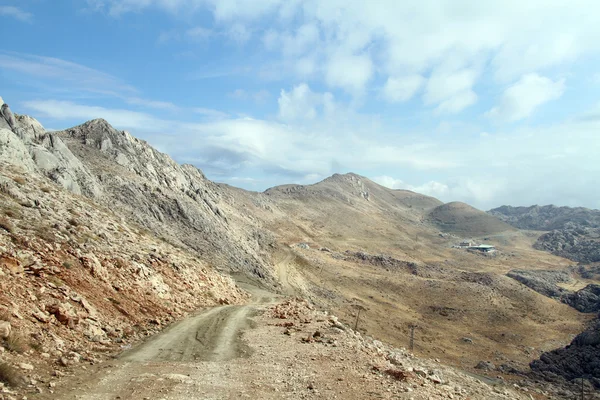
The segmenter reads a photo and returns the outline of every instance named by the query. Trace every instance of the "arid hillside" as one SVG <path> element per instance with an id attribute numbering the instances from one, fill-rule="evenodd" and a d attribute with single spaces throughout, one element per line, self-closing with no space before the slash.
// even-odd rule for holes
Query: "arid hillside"
<path id="1" fill-rule="evenodd" d="M 1 229 L 2 319 L 7 344 L 13 334 L 20 346 L 6 352 L 7 365 L 30 364 L 33 356 L 35 373 L 25 372 L 30 381 L 73 367 L 75 362 L 102 360 L 102 352 L 113 354 L 197 308 L 246 302 L 249 297 L 229 276 L 255 294 L 252 305 L 218 309 L 198 316 L 198 331 L 209 335 L 201 340 L 192 328 L 172 352 L 183 351 L 188 340 L 199 341 L 217 354 L 230 354 L 225 347 L 238 343 L 241 332 L 253 324 L 245 320 L 260 312 L 260 306 L 283 295 L 302 297 L 323 310 L 335 313 L 346 326 L 398 348 L 414 345 L 414 353 L 480 376 L 485 374 L 494 379 L 516 379 L 514 371 L 527 372 L 529 363 L 545 352 L 567 345 L 591 317 L 544 295 L 505 274 L 513 270 L 563 271 L 575 263 L 532 247 L 541 233 L 521 230 L 463 203 L 447 203 L 411 191 L 387 189 L 357 174 L 337 174 L 313 185 L 283 185 L 258 193 L 212 182 L 193 165 L 180 165 L 145 142 L 116 129 L 103 120 L 94 120 L 61 132 L 49 133 L 32 117 L 18 116 L 22 137 L 0 128 L 0 204 L 3 210 Z M 495 246 L 496 252 L 485 253 L 455 246 L 464 240 Z"/>

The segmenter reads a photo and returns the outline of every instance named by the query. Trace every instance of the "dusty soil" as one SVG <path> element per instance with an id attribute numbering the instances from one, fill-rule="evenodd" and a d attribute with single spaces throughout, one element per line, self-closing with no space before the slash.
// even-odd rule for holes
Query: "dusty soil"
<path id="1" fill-rule="evenodd" d="M 86 375 L 80 374 L 55 392 L 32 397 L 42 399 L 83 399 L 87 400 L 116 399 L 236 399 L 240 398 L 263 399 L 362 399 L 366 398 L 383 399 L 529 399 L 528 389 L 501 384 L 492 386 L 472 377 L 440 365 L 436 361 L 420 360 L 404 350 L 394 349 L 351 330 L 326 313 L 315 310 L 308 302 L 298 299 L 279 299 L 276 304 L 271 303 L 278 297 L 254 291 L 254 303 L 244 306 L 218 307 L 188 318 L 112 361 L 91 367 Z"/>

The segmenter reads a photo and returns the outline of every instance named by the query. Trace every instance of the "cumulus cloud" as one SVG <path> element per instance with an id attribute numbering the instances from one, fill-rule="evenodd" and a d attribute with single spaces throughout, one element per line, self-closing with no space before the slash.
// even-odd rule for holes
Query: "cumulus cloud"
<path id="1" fill-rule="evenodd" d="M 422 86 L 424 82 L 424 78 L 421 75 L 415 74 L 401 77 L 389 77 L 386 82 L 382 90 L 383 95 L 386 100 L 390 102 L 403 102 L 411 99 Z"/>
<path id="2" fill-rule="evenodd" d="M 472 105 L 477 102 L 478 96 L 473 90 L 467 90 L 454 95 L 448 99 L 444 100 L 436 107 L 435 111 L 440 114 L 447 113 L 452 114 L 457 113 Z"/>
<path id="3" fill-rule="evenodd" d="M 561 79 L 554 81 L 548 78 L 534 73 L 524 75 L 520 80 L 506 89 L 498 106 L 491 109 L 487 114 L 490 117 L 511 121 L 515 121 L 527 118 L 540 106 L 550 101 L 560 98 L 565 90 L 565 80 Z"/>
<path id="4" fill-rule="evenodd" d="M 393 189 L 405 189 L 437 198 L 445 202 L 458 201 L 466 202 L 477 205 L 489 205 L 491 200 L 495 199 L 500 191 L 505 190 L 505 182 L 497 180 L 491 180 L 484 177 L 476 179 L 471 177 L 465 177 L 451 178 L 448 183 L 434 181 L 430 181 L 415 185 L 408 184 L 398 179 L 386 175 L 373 178 L 374 181 L 386 187 Z"/>
<path id="5" fill-rule="evenodd" d="M 414 81 L 401 81 L 402 77 L 419 75 L 428 77 L 423 99 L 426 104 L 436 107 L 438 112 L 455 113 L 475 103 L 478 97 L 473 87 L 485 76 L 493 76 L 501 85 L 533 72 L 544 73 L 545 69 L 565 66 L 585 56 L 597 54 L 600 50 L 600 26 L 597 22 L 597 3 L 593 0 L 582 0 L 576 8 L 567 2 L 548 2 L 543 0 L 496 2 L 480 2 L 475 5 L 469 0 L 426 0 L 415 4 L 393 0 L 376 0 L 372 2 L 333 0 L 325 2 L 318 0 L 258 0 L 250 2 L 242 0 L 87 0 L 95 9 L 106 10 L 116 16 L 154 6 L 173 13 L 192 13 L 196 10 L 209 10 L 213 15 L 215 22 L 237 42 L 246 43 L 259 31 L 265 49 L 280 55 L 285 65 L 299 65 L 292 69 L 301 79 L 316 76 L 332 88 L 339 88 L 351 94 L 362 94 L 368 85 L 380 77 L 386 83 L 383 96 L 391 101 L 403 101 L 418 84 Z M 452 58 L 452 69 L 445 65 Z M 265 22 L 272 28 L 264 32 Z M 480 71 L 483 65 L 490 71 Z"/>
<path id="6" fill-rule="evenodd" d="M 372 78 L 374 71 L 373 64 L 369 55 L 365 54 L 356 55 L 350 54 L 333 53 L 327 62 L 325 69 L 325 78 L 327 83 L 333 87 L 338 87 L 352 93 L 360 93 L 364 90 L 366 85 Z"/>
<path id="7" fill-rule="evenodd" d="M 335 107 L 334 99 L 332 94 L 327 92 L 322 94 L 314 93 L 307 84 L 303 83 L 296 86 L 289 92 L 282 90 L 278 100 L 279 110 L 279 117 L 283 120 L 287 121 L 302 120 L 313 120 L 320 114 L 330 114 Z"/>
<path id="8" fill-rule="evenodd" d="M 32 14 L 21 9 L 17 7 L 11 6 L 0 6 L 0 16 L 6 16 L 11 17 L 24 22 L 31 22 L 33 18 Z"/>

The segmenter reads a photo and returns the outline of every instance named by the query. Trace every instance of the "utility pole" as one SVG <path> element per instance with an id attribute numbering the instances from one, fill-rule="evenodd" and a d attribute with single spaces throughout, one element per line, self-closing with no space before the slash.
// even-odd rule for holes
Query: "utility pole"
<path id="1" fill-rule="evenodd" d="M 354 327 L 354 331 L 357 331 L 359 318 L 361 310 L 359 307 L 357 314 Z"/>
<path id="2" fill-rule="evenodd" d="M 410 337 L 409 348 L 412 353 L 414 350 L 414 336 L 415 324 L 410 324 L 409 326 L 411 331 L 410 332 Z"/>
<path id="3" fill-rule="evenodd" d="M 353 304 L 353 307 L 357 310 L 356 321 L 355 319 L 354 330 L 357 331 L 358 329 L 358 325 L 361 311 L 367 311 L 367 308 L 359 304 Z"/>

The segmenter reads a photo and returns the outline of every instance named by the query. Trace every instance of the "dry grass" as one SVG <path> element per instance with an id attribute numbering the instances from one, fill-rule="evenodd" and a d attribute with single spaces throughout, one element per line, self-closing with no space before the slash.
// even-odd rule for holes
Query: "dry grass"
<path id="1" fill-rule="evenodd" d="M 0 220 L 0 228 L 1 228 L 10 233 L 13 233 L 15 228 L 11 221 L 7 218 L 5 217 L 1 217 Z"/>
<path id="2" fill-rule="evenodd" d="M 48 226 L 40 225 L 35 230 L 36 236 L 48 242 L 53 242 L 57 239 L 53 232 L 53 228 L 52 228 Z"/>
<path id="3" fill-rule="evenodd" d="M 22 336 L 15 332 L 11 332 L 10 336 L 6 340 L 5 338 L 4 347 L 9 351 L 21 354 L 27 351 L 28 347 L 25 341 Z"/>
<path id="4" fill-rule="evenodd" d="M 0 362 L 0 381 L 13 387 L 19 386 L 22 382 L 22 376 L 20 372 L 16 369 L 8 364 L 4 362 Z"/>
<path id="5" fill-rule="evenodd" d="M 20 219 L 22 216 L 21 212 L 17 208 L 9 206 L 3 209 L 5 216 L 15 219 Z"/>
<path id="6" fill-rule="evenodd" d="M 2 308 L 4 309 L 0 309 L 0 321 L 6 321 L 10 322 L 11 320 L 11 313 L 8 309 Z"/>

